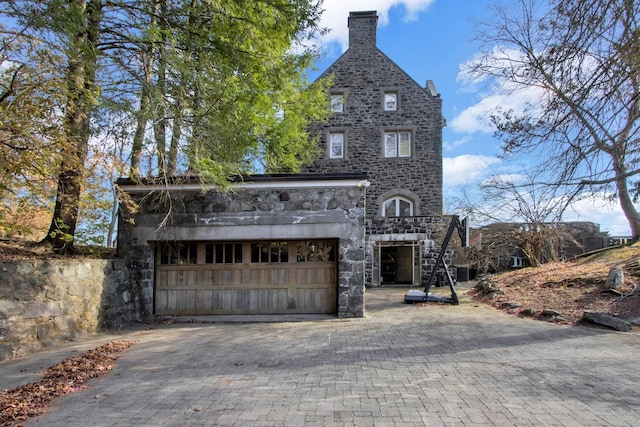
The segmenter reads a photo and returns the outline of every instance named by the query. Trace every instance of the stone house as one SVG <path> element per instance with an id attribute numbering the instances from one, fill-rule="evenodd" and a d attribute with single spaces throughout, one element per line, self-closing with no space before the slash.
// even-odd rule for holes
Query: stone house
<path id="1" fill-rule="evenodd" d="M 365 288 L 393 283 L 419 286 L 428 276 L 437 255 L 436 245 L 448 224 L 442 213 L 442 127 L 441 98 L 429 80 L 423 88 L 376 47 L 377 13 L 373 11 L 349 14 L 349 49 L 324 72 L 334 76 L 334 85 L 330 90 L 332 115 L 328 123 L 312 125 L 309 131 L 319 134 L 324 155 L 298 174 L 256 175 L 242 178 L 232 193 L 221 193 L 194 180 L 171 181 L 168 185 L 122 179 L 117 184 L 141 206 L 129 219 L 123 212 L 119 227 L 118 250 L 135 272 L 131 294 L 143 315 L 238 314 L 242 315 L 316 313 L 334 314 L 340 317 L 363 317 Z"/>
<path id="2" fill-rule="evenodd" d="M 324 156 L 305 170 L 312 173 L 366 172 L 371 183 L 366 195 L 366 282 L 369 287 L 387 283 L 420 284 L 430 271 L 428 264 L 433 261 L 434 232 L 442 232 L 442 130 L 444 123 L 441 97 L 430 80 L 422 87 L 376 47 L 377 16 L 376 11 L 350 12 L 348 21 L 349 31 L 349 46 L 347 51 L 323 73 L 333 76 L 333 86 L 330 90 L 332 114 L 328 124 L 315 126 L 314 131 L 319 133 Z"/>
<path id="3" fill-rule="evenodd" d="M 552 222 L 534 225 L 530 223 L 493 223 L 476 228 L 471 231 L 473 238 L 469 248 L 459 251 L 460 255 L 457 260 L 467 264 L 474 271 L 481 273 L 494 273 L 526 267 L 530 265 L 521 247 L 523 236 L 536 227 L 543 227 L 545 236 L 541 254 L 541 262 L 547 262 L 557 260 L 570 260 L 583 254 L 602 249 L 610 245 L 610 240 L 608 232 L 600 230 L 600 225 L 592 222 L 584 221 L 574 221 L 572 222 Z M 533 234 L 529 239 L 537 240 Z"/>

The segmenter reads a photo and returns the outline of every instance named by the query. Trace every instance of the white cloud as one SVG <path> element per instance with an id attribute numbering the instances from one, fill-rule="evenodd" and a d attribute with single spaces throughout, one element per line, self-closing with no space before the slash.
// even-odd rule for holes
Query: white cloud
<path id="1" fill-rule="evenodd" d="M 351 0 L 347 1 L 343 0 L 325 0 L 323 4 L 324 11 L 320 23 L 321 27 L 329 28 L 330 32 L 321 39 L 321 44 L 325 46 L 331 43 L 339 43 L 343 51 L 348 47 L 348 30 L 347 21 L 350 11 L 368 11 L 373 10 L 377 11 L 379 18 L 378 27 L 388 25 L 388 13 L 391 8 L 400 6 L 404 7 L 405 12 L 404 21 L 409 21 L 417 19 L 417 15 L 428 8 L 435 0 Z"/>
<path id="2" fill-rule="evenodd" d="M 507 79 L 495 77 L 491 78 L 484 74 L 473 71 L 474 65 L 481 63 L 494 70 L 502 68 L 518 68 L 522 66 L 521 53 L 517 51 L 496 47 L 492 51 L 479 53 L 465 63 L 459 66 L 459 72 L 456 79 L 461 85 L 460 92 L 472 94 L 476 92 L 478 101 L 474 104 L 464 109 L 448 123 L 454 131 L 462 133 L 493 133 L 495 129 L 491 122 L 491 116 L 499 111 L 512 111 L 517 114 L 522 113 L 525 109 L 537 104 L 544 94 L 539 87 L 519 84 Z"/>
<path id="3" fill-rule="evenodd" d="M 588 221 L 600 224 L 601 231 L 608 231 L 611 236 L 626 236 L 631 235 L 629 224 L 618 203 L 605 201 L 603 194 L 600 199 L 596 196 L 579 200 L 573 203 L 563 216 L 563 221 Z"/>
<path id="4" fill-rule="evenodd" d="M 469 60 L 459 65 L 459 71 L 455 81 L 462 83 L 462 87 L 473 90 L 474 87 L 485 83 L 492 78 L 486 73 L 477 72 L 477 68 L 489 68 L 493 70 L 501 69 L 518 68 L 525 62 L 521 51 L 511 48 L 507 48 L 503 46 L 495 46 L 491 51 L 479 51 Z"/>
<path id="5" fill-rule="evenodd" d="M 458 147 L 466 144 L 470 142 L 471 138 L 471 137 L 467 135 L 463 137 L 455 140 L 451 142 L 447 141 L 443 141 L 443 150 L 447 151 L 452 150 Z"/>
<path id="6" fill-rule="evenodd" d="M 483 176 L 483 172 L 491 165 L 500 162 L 499 158 L 489 156 L 464 154 L 456 157 L 447 157 L 443 158 L 443 168 L 444 186 L 449 187 L 469 183 Z"/>
<path id="7" fill-rule="evenodd" d="M 478 132 L 483 133 L 492 133 L 496 130 L 491 121 L 491 116 L 499 111 L 512 111 L 517 114 L 523 112 L 526 108 L 530 108 L 541 95 L 540 90 L 535 87 L 515 89 L 510 88 L 508 84 L 497 85 L 492 89 L 493 93 L 486 95 L 480 95 L 480 100 L 476 103 L 464 109 L 456 117 L 447 123 L 455 132 L 465 133 L 469 134 Z"/>
<path id="8" fill-rule="evenodd" d="M 490 120 L 492 112 L 499 106 L 504 104 L 504 96 L 493 95 L 495 96 L 488 96 L 482 99 L 476 104 L 466 108 L 447 124 L 456 132 L 465 133 L 473 133 L 477 132 L 486 133 L 491 133 L 495 130 Z"/>

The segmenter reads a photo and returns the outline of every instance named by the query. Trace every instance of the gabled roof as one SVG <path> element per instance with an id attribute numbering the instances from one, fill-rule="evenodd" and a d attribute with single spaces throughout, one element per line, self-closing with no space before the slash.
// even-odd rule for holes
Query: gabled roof
<path id="1" fill-rule="evenodd" d="M 349 19 L 350 44 L 347 50 L 322 73 L 319 78 L 321 78 L 331 74 L 333 68 L 351 55 L 356 55 L 363 49 L 370 49 L 377 54 L 381 56 L 399 72 L 403 74 L 416 85 L 416 87 L 423 91 L 429 96 L 439 98 L 440 94 L 437 90 L 432 80 L 427 80 L 424 88 L 411 76 L 399 66 L 381 50 L 377 47 L 375 34 L 376 28 L 371 28 L 366 25 L 351 25 L 356 20 L 366 20 L 368 25 L 372 25 L 377 26 L 377 11 L 356 11 L 350 12 Z M 353 35 L 353 31 L 361 31 L 365 32 L 364 36 L 370 35 L 370 37 L 365 37 L 368 42 L 360 42 L 352 47 L 353 40 L 359 40 L 359 37 Z"/>

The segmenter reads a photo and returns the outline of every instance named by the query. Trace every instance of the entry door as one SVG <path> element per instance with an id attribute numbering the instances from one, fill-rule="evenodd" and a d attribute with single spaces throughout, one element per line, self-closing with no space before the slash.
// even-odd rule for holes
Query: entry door
<path id="1" fill-rule="evenodd" d="M 413 247 L 409 246 L 398 246 L 396 252 L 397 260 L 396 281 L 397 283 L 406 284 L 412 284 L 413 280 L 413 257 Z"/>
<path id="2" fill-rule="evenodd" d="M 413 284 L 414 278 L 415 264 L 414 245 L 388 245 L 380 247 L 380 281 L 382 285 L 393 284 Z"/>

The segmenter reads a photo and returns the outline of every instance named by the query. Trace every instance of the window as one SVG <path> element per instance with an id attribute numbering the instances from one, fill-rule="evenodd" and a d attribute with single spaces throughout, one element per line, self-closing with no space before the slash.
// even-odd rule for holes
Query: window
<path id="1" fill-rule="evenodd" d="M 297 242 L 296 247 L 296 262 L 333 262 L 336 258 L 336 247 L 332 241 L 306 241 L 304 242 Z"/>
<path id="2" fill-rule="evenodd" d="M 511 256 L 513 263 L 511 267 L 514 268 L 520 268 L 524 267 L 524 261 L 525 261 L 524 257 L 518 256 Z"/>
<path id="3" fill-rule="evenodd" d="M 205 264 L 235 264 L 242 263 L 242 249 L 243 245 L 240 243 L 211 243 L 205 245 Z"/>
<path id="4" fill-rule="evenodd" d="M 386 92 L 384 95 L 384 110 L 387 111 L 396 111 L 397 109 L 397 93 L 393 92 Z"/>
<path id="5" fill-rule="evenodd" d="M 413 202 L 407 199 L 400 197 L 395 197 L 385 201 L 383 204 L 382 216 L 387 217 L 404 217 L 413 216 Z"/>
<path id="6" fill-rule="evenodd" d="M 330 133 L 329 139 L 330 141 L 329 153 L 329 157 L 333 159 L 344 158 L 344 133 Z"/>
<path id="7" fill-rule="evenodd" d="M 330 99 L 330 106 L 331 112 L 343 112 L 344 110 L 344 94 L 331 94 Z"/>
<path id="8" fill-rule="evenodd" d="M 338 255 L 338 245 L 336 240 L 328 240 L 288 241 L 274 240 L 276 241 L 260 241 L 252 243 L 230 242 L 202 242 L 198 243 L 185 241 L 162 242 L 158 245 L 157 258 L 158 264 L 163 267 L 165 271 L 200 265 L 207 271 L 237 269 L 244 263 L 275 264 L 294 263 L 336 262 Z M 236 267 L 229 266 L 234 263 Z"/>
<path id="9" fill-rule="evenodd" d="M 385 132 L 384 137 L 384 147 L 385 157 L 411 157 L 411 133 L 407 131 L 401 131 L 399 132 Z"/>
<path id="10" fill-rule="evenodd" d="M 168 242 L 162 244 L 160 256 L 160 264 L 165 265 L 174 265 L 197 264 L 197 244 L 177 242 Z"/>
<path id="11" fill-rule="evenodd" d="M 288 263 L 288 246 L 287 242 L 264 242 L 262 243 L 251 243 L 251 263 Z"/>

